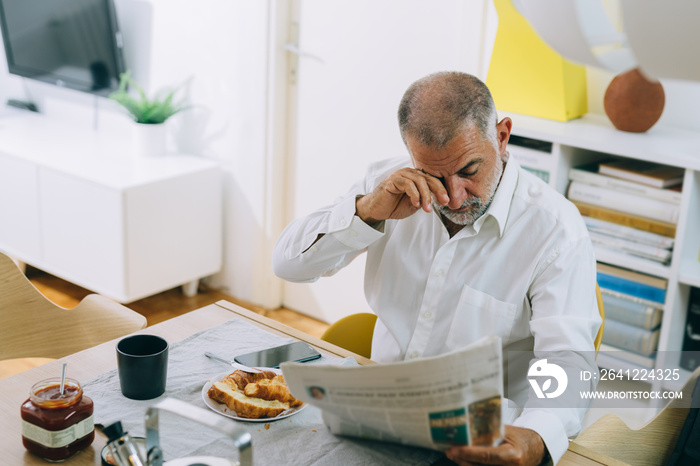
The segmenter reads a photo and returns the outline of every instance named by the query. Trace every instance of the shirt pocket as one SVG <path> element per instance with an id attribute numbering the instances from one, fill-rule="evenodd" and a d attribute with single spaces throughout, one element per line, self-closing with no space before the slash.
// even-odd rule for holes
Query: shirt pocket
<path id="1" fill-rule="evenodd" d="M 508 342 L 513 329 L 517 307 L 513 304 L 503 302 L 483 292 L 465 285 L 462 290 L 452 324 L 446 340 L 446 346 L 448 350 L 454 350 L 465 346 L 485 336 L 500 336 L 504 345 Z"/>

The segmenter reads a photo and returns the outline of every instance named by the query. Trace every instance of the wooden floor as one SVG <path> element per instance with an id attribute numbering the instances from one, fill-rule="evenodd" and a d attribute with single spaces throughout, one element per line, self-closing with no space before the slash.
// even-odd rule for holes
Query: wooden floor
<path id="1" fill-rule="evenodd" d="M 186 297 L 178 287 L 125 305 L 148 318 L 146 323 L 150 326 L 188 312 L 221 300 L 229 301 L 314 336 L 320 337 L 329 325 L 289 309 L 281 308 L 270 310 L 246 302 L 221 292 L 200 287 L 199 293 L 193 297 Z M 49 299 L 60 306 L 67 308 L 73 308 L 86 296 L 92 292 L 39 270 L 32 268 L 28 266 L 26 273 L 31 282 Z"/>

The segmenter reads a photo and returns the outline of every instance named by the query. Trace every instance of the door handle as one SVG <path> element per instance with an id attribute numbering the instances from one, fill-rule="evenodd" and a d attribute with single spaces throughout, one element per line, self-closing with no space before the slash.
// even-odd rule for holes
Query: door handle
<path id="1" fill-rule="evenodd" d="M 318 56 L 304 51 L 299 48 L 298 44 L 292 43 L 287 43 L 282 46 L 283 49 L 296 55 L 300 57 L 309 58 L 317 61 L 322 64 L 325 64 L 325 60 Z"/>

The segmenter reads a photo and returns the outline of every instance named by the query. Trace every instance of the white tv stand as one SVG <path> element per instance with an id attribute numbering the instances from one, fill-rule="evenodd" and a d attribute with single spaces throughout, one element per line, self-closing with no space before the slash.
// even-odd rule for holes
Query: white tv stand
<path id="1" fill-rule="evenodd" d="M 212 161 L 187 155 L 171 155 L 148 158 L 131 158 L 130 138 L 81 129 L 35 113 L 17 111 L 0 117 L 0 250 L 18 260 L 123 303 L 131 302 L 180 285 L 186 293 L 195 293 L 198 279 L 220 271 L 222 259 L 222 182 L 219 166 Z"/>

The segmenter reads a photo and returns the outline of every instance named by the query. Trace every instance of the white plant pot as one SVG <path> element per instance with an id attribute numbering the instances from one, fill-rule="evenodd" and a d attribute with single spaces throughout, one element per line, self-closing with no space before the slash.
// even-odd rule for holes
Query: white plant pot
<path id="1" fill-rule="evenodd" d="M 166 124 L 148 124 L 134 123 L 132 132 L 133 150 L 135 157 L 156 157 L 165 155 L 167 138 L 166 128 Z"/>

